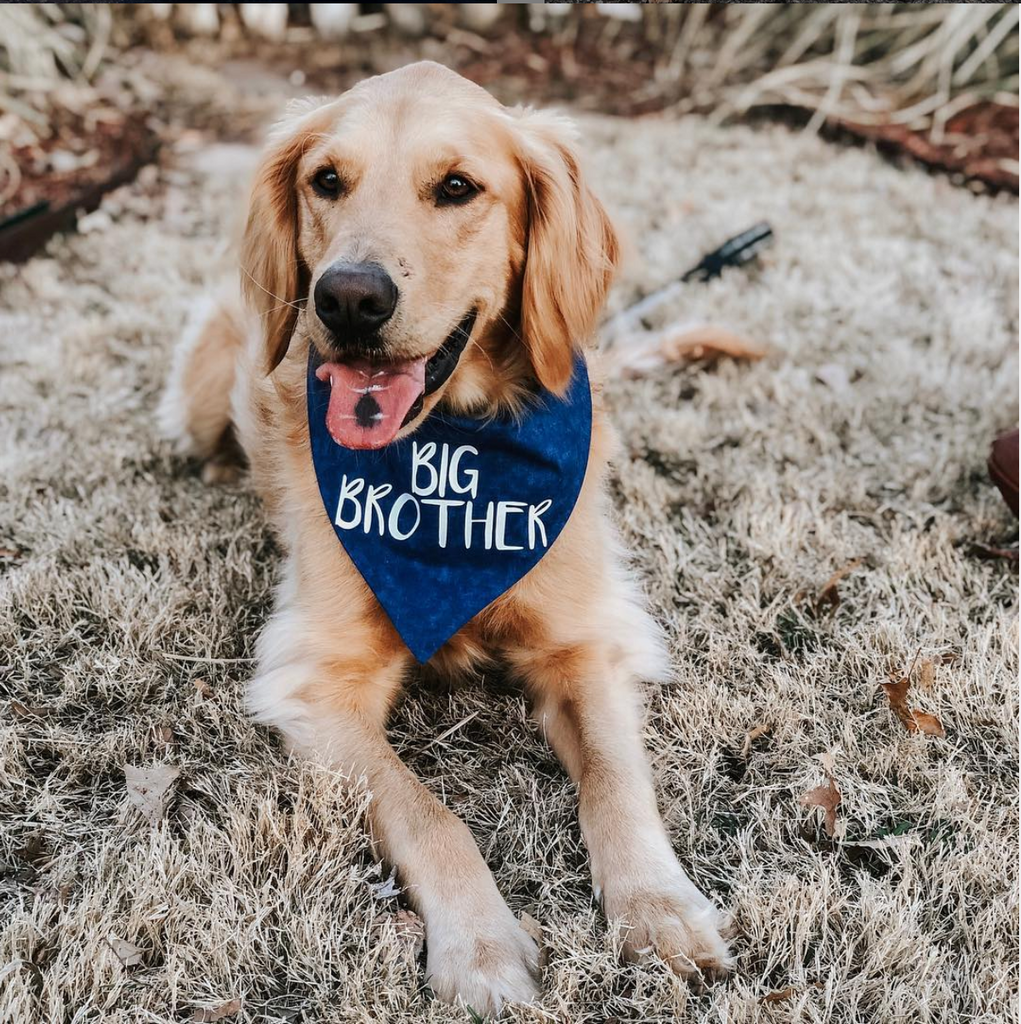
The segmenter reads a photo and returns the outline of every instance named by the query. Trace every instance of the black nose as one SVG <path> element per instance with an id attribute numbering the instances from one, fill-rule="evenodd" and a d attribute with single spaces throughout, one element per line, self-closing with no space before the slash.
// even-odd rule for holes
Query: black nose
<path id="1" fill-rule="evenodd" d="M 315 310 L 322 323 L 341 340 L 348 336 L 364 336 L 377 330 L 392 316 L 398 299 L 398 291 L 389 275 L 378 265 L 367 263 L 337 263 L 328 268 L 319 279 L 314 290 Z"/>

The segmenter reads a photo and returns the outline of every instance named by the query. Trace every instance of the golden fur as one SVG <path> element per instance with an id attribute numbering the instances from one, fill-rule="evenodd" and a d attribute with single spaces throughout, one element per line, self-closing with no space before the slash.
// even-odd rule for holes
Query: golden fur
<path id="1" fill-rule="evenodd" d="M 569 381 L 574 348 L 590 337 L 619 257 L 618 241 L 605 211 L 584 182 L 566 121 L 547 114 L 504 108 L 480 89 L 439 65 L 423 63 L 365 81 L 336 101 L 303 103 L 278 127 L 256 177 L 241 257 L 247 312 L 218 306 L 183 345 L 163 410 L 187 448 L 216 462 L 221 440 L 235 431 L 288 556 L 275 610 L 262 636 L 249 700 L 255 717 L 278 728 L 294 748 L 329 760 L 350 777 L 364 776 L 372 793 L 371 834 L 427 925 L 427 980 L 437 995 L 488 1012 L 537 993 L 537 952 L 504 903 L 468 829 L 411 775 L 386 740 L 387 716 L 412 667 L 412 658 L 334 535 L 323 509 L 308 454 L 304 371 L 309 345 L 322 344 L 321 326 L 304 301 L 319 274 L 336 259 L 379 261 L 399 284 L 402 304 L 385 337 L 390 350 L 405 359 L 432 352 L 471 305 L 480 310 L 473 337 L 450 380 L 424 403 L 482 415 L 516 407 L 536 384 L 561 392 Z M 561 536 L 536 568 L 457 633 L 428 666 L 450 677 L 470 675 L 488 661 L 499 661 L 522 680 L 533 698 L 536 720 L 578 787 L 580 823 L 589 852 L 594 886 L 609 920 L 624 929 L 627 956 L 659 955 L 680 975 L 716 974 L 731 966 L 718 912 L 685 876 L 660 820 L 642 746 L 635 681 L 663 676 L 662 644 L 629 578 L 607 512 L 603 478 L 615 443 L 596 388 L 590 463 L 578 504 Z M 483 193 L 455 216 L 439 212 L 422 199 L 428 181 L 457 169 L 486 184 Z M 337 167 L 348 189 L 343 204 L 319 202 L 307 183 L 324 160 Z"/>

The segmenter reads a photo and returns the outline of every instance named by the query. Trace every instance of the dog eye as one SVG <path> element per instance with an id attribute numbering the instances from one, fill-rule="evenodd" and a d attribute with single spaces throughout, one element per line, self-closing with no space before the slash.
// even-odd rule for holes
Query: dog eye
<path id="1" fill-rule="evenodd" d="M 445 177 L 438 188 L 437 200 L 439 204 L 457 204 L 467 202 L 480 190 L 464 176 L 457 174 L 450 174 Z"/>
<path id="2" fill-rule="evenodd" d="M 332 199 L 338 197 L 341 191 L 341 181 L 336 171 L 331 167 L 327 167 L 318 171 L 312 179 L 313 190 L 322 197 Z"/>

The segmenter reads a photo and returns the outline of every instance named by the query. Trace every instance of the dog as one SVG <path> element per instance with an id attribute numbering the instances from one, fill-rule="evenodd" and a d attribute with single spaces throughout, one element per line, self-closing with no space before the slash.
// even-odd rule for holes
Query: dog
<path id="1" fill-rule="evenodd" d="M 480 421 L 526 416 L 537 393 L 561 400 L 578 372 L 579 352 L 590 338 L 621 255 L 617 233 L 581 170 L 569 121 L 547 112 L 505 107 L 478 86 L 436 63 L 422 62 L 363 81 L 335 100 L 294 103 L 271 137 L 254 182 L 240 256 L 242 297 L 215 302 L 178 348 L 162 408 L 163 424 L 185 451 L 207 461 L 209 479 L 221 474 L 238 442 L 286 553 L 274 610 L 260 638 L 248 702 L 256 719 L 277 728 L 291 749 L 327 760 L 346 776 L 368 782 L 370 835 L 426 925 L 428 983 L 436 996 L 487 1013 L 538 996 L 538 950 L 504 902 L 468 828 L 412 775 L 386 740 L 387 717 L 414 667 L 413 655 L 330 523 L 310 457 L 310 436 L 325 425 L 338 454 L 386 453 L 444 413 Z M 605 477 L 615 442 L 595 381 L 591 393 L 591 423 L 575 505 L 559 535 L 533 567 L 472 617 L 427 658 L 430 669 L 455 679 L 497 662 L 526 687 L 537 723 L 577 787 L 579 817 L 596 895 L 630 959 L 653 954 L 688 979 L 720 975 L 731 969 L 726 919 L 684 874 L 660 818 L 641 739 L 637 682 L 663 680 L 668 670 L 661 635 L 643 606 L 610 519 Z M 312 413 L 307 390 L 330 389 L 326 410 Z"/>

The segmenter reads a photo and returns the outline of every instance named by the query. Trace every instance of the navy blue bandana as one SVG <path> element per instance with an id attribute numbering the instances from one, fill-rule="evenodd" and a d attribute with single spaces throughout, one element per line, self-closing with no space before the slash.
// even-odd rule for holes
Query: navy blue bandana
<path id="1" fill-rule="evenodd" d="M 353 450 L 335 443 L 325 425 L 331 385 L 315 377 L 319 357 L 311 350 L 307 378 L 307 402 L 312 458 L 322 499 L 339 540 L 417 661 L 424 664 L 452 635 L 532 569 L 553 545 L 572 513 L 584 479 L 589 455 L 592 411 L 589 380 L 584 359 L 578 355 L 569 389 L 562 401 L 546 391 L 520 418 L 474 419 L 432 412 L 413 434 L 377 450 Z"/>

